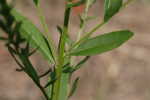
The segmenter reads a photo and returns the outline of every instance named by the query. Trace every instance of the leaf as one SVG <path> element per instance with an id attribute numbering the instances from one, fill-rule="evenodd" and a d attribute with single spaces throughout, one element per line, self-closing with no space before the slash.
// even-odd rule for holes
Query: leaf
<path id="1" fill-rule="evenodd" d="M 111 50 L 118 47 L 128 40 L 133 36 L 133 32 L 126 30 L 122 30 L 120 31 L 112 32 L 97 36 L 93 38 L 91 38 L 86 41 L 82 43 L 75 49 L 71 52 L 71 55 L 78 56 L 89 56 L 103 53 Z"/>
<path id="2" fill-rule="evenodd" d="M 82 67 L 82 65 L 86 63 L 90 57 L 91 56 L 87 56 L 80 61 L 74 66 L 67 66 L 63 68 L 63 72 L 66 73 L 70 73 L 71 74 L 76 71 Z"/>
<path id="3" fill-rule="evenodd" d="M 33 81 L 39 84 L 40 82 L 38 75 L 36 71 L 32 65 L 28 58 L 28 55 L 23 51 L 21 52 L 24 54 L 20 55 L 20 58 L 25 67 L 25 69 L 24 69 L 27 74 L 31 77 Z"/>
<path id="4" fill-rule="evenodd" d="M 38 6 L 39 2 L 39 0 L 33 0 L 33 1 L 36 6 Z"/>
<path id="5" fill-rule="evenodd" d="M 79 77 L 77 77 L 74 81 L 71 89 L 69 95 L 69 97 L 73 96 L 73 95 L 75 92 L 76 91 L 79 79 Z"/>
<path id="6" fill-rule="evenodd" d="M 104 13 L 105 11 L 104 18 L 105 23 L 106 22 L 119 11 L 123 3 L 123 0 L 105 0 L 105 6 L 104 11 L 105 9 Z"/>
<path id="7" fill-rule="evenodd" d="M 64 32 L 65 38 L 65 40 L 68 45 L 72 45 L 73 43 L 73 42 L 69 36 L 69 35 Z M 60 34 L 60 37 L 63 33 L 63 29 L 59 26 L 57 26 L 57 29 Z"/>
<path id="8" fill-rule="evenodd" d="M 56 73 L 55 72 L 51 72 L 50 75 L 49 80 L 44 87 L 45 88 L 46 88 L 51 85 L 57 80 Z"/>
<path id="9" fill-rule="evenodd" d="M 50 85 L 45 89 L 48 96 L 50 98 L 52 97 L 52 85 Z M 50 81 L 50 78 L 48 78 L 48 81 Z M 50 99 L 50 100 L 51 100 L 52 99 Z"/>
<path id="10" fill-rule="evenodd" d="M 22 37 L 23 37 L 30 43 L 33 48 L 40 48 L 38 49 L 45 57 L 46 58 L 51 62 L 53 62 L 53 57 L 51 51 L 51 50 L 48 43 L 46 42 L 45 38 L 41 32 L 39 30 L 33 23 L 32 25 L 32 22 L 25 17 L 23 16 L 14 9 L 11 11 L 11 13 L 12 15 L 17 22 L 21 22 L 21 25 L 19 31 L 21 33 Z"/>
<path id="11" fill-rule="evenodd" d="M 74 68 L 70 66 L 66 66 L 68 67 L 64 67 L 63 70 L 64 73 L 71 73 L 75 71 L 75 68 Z"/>
<path id="12" fill-rule="evenodd" d="M 82 59 L 79 63 L 78 62 L 76 66 L 75 64 L 74 71 L 75 71 L 81 68 L 83 64 L 85 64 L 88 60 L 90 57 L 91 56 L 86 56 L 86 57 Z"/>
<path id="13" fill-rule="evenodd" d="M 46 88 L 46 92 L 50 99 L 51 100 L 52 98 L 53 92 L 52 91 L 54 82 L 57 80 L 56 75 L 56 73 L 55 72 L 51 72 L 50 75 L 49 79 L 48 77 L 48 83 L 43 87 Z"/>

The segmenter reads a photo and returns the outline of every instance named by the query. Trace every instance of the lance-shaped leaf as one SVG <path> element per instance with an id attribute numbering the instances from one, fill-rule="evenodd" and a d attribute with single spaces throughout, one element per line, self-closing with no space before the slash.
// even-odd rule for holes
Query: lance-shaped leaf
<path id="1" fill-rule="evenodd" d="M 93 38 L 91 38 L 86 41 L 82 43 L 75 49 L 71 52 L 71 55 L 80 56 L 89 56 L 98 54 L 106 52 L 118 47 L 125 42 L 130 39 L 133 35 L 134 34 L 130 31 L 126 30 L 121 30 L 123 31 L 118 31 L 114 32 L 106 33 L 102 35 L 97 36 Z"/>
<path id="2" fill-rule="evenodd" d="M 19 29 L 19 33 L 20 32 L 22 37 L 23 37 L 30 43 L 33 48 L 38 48 L 38 49 L 45 57 L 46 58 L 51 62 L 53 62 L 53 57 L 51 51 L 51 49 L 49 45 L 46 40 L 46 39 L 36 26 L 33 24 L 32 23 L 32 22 L 25 17 L 23 16 L 14 9 L 11 11 L 11 13 L 12 15 L 16 21 L 21 23 L 21 25 Z"/>
<path id="3" fill-rule="evenodd" d="M 26 51 L 22 51 L 23 54 L 18 56 L 20 57 L 20 58 L 25 67 L 24 71 L 32 78 L 32 80 L 38 84 L 40 83 L 40 81 L 37 73 L 30 61 L 29 62 L 28 55 L 24 52 Z"/>
<path id="4" fill-rule="evenodd" d="M 105 6 L 104 11 L 105 9 L 104 14 L 105 12 L 104 17 L 104 21 L 106 22 L 107 21 L 119 11 L 122 5 L 123 1 L 124 0 L 105 0 Z"/>
<path id="5" fill-rule="evenodd" d="M 76 91 L 79 80 L 79 77 L 77 77 L 74 81 L 71 89 L 69 95 L 69 97 L 73 96 L 73 95 L 75 92 Z"/>
<path id="6" fill-rule="evenodd" d="M 73 42 L 67 33 L 64 32 L 65 38 L 65 40 L 68 45 L 72 45 L 73 43 Z M 63 33 L 63 29 L 59 26 L 57 26 L 57 29 L 60 34 L 60 37 Z"/>

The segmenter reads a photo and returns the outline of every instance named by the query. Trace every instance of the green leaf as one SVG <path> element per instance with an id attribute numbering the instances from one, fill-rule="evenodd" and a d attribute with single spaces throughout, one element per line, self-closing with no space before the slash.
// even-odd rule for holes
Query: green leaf
<path id="1" fill-rule="evenodd" d="M 21 33 L 22 37 L 23 37 L 30 43 L 33 48 L 38 48 L 38 49 L 45 57 L 46 58 L 51 62 L 53 62 L 53 57 L 51 51 L 51 49 L 49 45 L 46 40 L 46 39 L 36 26 L 33 24 L 32 23 L 32 22 L 25 17 L 23 16 L 14 9 L 11 11 L 11 13 L 12 15 L 17 22 L 21 22 L 21 25 L 19 31 Z"/>
<path id="2" fill-rule="evenodd" d="M 119 11 L 123 3 L 123 0 L 105 0 L 105 6 L 104 11 L 105 9 L 104 13 L 105 11 L 104 18 L 105 23 L 106 22 Z"/>
<path id="3" fill-rule="evenodd" d="M 73 96 L 73 95 L 75 92 L 76 91 L 79 79 L 79 77 L 77 77 L 74 81 L 71 89 L 69 95 L 69 97 Z"/>
<path id="4" fill-rule="evenodd" d="M 69 36 L 68 34 L 64 33 L 65 36 L 65 40 L 68 45 L 72 45 L 73 43 L 73 42 Z M 60 37 L 63 33 L 63 29 L 59 26 L 57 26 L 57 29 L 60 34 Z"/>
<path id="5" fill-rule="evenodd" d="M 70 66 L 66 66 L 68 67 L 64 67 L 63 70 L 64 73 L 71 73 L 75 71 L 75 68 L 74 68 Z"/>
<path id="6" fill-rule="evenodd" d="M 51 72 L 50 75 L 49 80 L 45 86 L 43 87 L 46 88 L 51 85 L 57 80 L 56 73 L 55 72 Z"/>
<path id="7" fill-rule="evenodd" d="M 46 92 L 49 98 L 53 97 L 51 96 L 52 94 L 52 85 L 50 85 L 46 88 Z M 50 77 L 48 80 L 50 81 Z"/>
<path id="8" fill-rule="evenodd" d="M 81 68 L 83 64 L 85 64 L 88 60 L 90 57 L 91 56 L 86 56 L 86 57 L 82 59 L 79 63 L 78 62 L 76 66 L 75 64 L 74 71 L 75 71 Z"/>
<path id="9" fill-rule="evenodd" d="M 33 0 L 33 1 L 36 6 L 38 6 L 39 2 L 39 0 Z"/>
<path id="10" fill-rule="evenodd" d="M 80 61 L 74 66 L 67 66 L 63 68 L 63 72 L 66 73 L 70 73 L 71 74 L 76 71 L 82 67 L 82 65 L 86 63 L 90 57 L 91 56 L 87 56 Z"/>
<path id="11" fill-rule="evenodd" d="M 78 56 L 87 56 L 99 54 L 106 52 L 118 47 L 128 40 L 133 36 L 133 32 L 126 30 L 122 30 L 120 31 L 112 32 L 97 36 L 93 38 L 91 38 L 86 41 L 82 43 L 75 49 L 71 52 L 71 55 Z"/>
<path id="12" fill-rule="evenodd" d="M 29 59 L 28 60 L 28 55 L 24 52 L 26 51 L 22 51 L 22 53 L 24 54 L 20 55 L 20 58 L 25 67 L 25 69 L 24 69 L 27 74 L 32 78 L 32 80 L 38 84 L 40 83 L 40 81 L 38 75 L 36 71 L 32 65 Z"/>
<path id="13" fill-rule="evenodd" d="M 53 87 L 53 83 L 57 80 L 56 75 L 56 73 L 55 72 L 51 72 L 50 75 L 49 79 L 48 77 L 48 83 L 43 87 L 46 88 L 46 92 L 50 99 L 51 100 L 53 93 L 52 91 Z"/>

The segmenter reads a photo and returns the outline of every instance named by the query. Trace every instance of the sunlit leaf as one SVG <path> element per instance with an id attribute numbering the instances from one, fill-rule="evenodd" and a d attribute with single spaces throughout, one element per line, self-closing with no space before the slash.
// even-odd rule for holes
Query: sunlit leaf
<path id="1" fill-rule="evenodd" d="M 133 36 L 133 33 L 131 31 L 125 30 L 120 31 L 112 32 L 97 36 L 93 38 L 91 38 L 86 41 L 82 43 L 75 49 L 71 52 L 71 55 L 80 56 L 87 56 L 99 54 L 106 52 L 118 47 L 128 40 Z"/>
<path id="2" fill-rule="evenodd" d="M 20 58 L 25 67 L 24 71 L 30 76 L 33 80 L 34 81 L 39 84 L 40 83 L 38 75 L 35 69 L 32 65 L 28 58 L 28 55 L 26 55 L 25 52 L 21 52 L 24 53 L 24 54 L 20 55 Z"/>
<path id="3" fill-rule="evenodd" d="M 47 43 L 46 39 L 36 26 L 33 24 L 32 23 L 32 22 L 25 17 L 23 16 L 14 9 L 11 11 L 12 16 L 14 17 L 16 21 L 21 23 L 21 28 L 20 26 L 19 32 L 21 33 L 22 37 L 23 37 L 30 43 L 33 48 L 38 48 L 39 51 L 51 62 L 53 62 L 53 57 L 51 51 L 50 45 Z"/>

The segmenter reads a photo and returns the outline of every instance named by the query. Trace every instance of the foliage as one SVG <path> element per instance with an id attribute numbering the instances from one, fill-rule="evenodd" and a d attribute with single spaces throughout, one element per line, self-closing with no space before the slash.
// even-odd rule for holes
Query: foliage
<path id="1" fill-rule="evenodd" d="M 123 0 L 105 0 L 104 7 L 104 18 L 102 22 L 98 24 L 94 27 L 91 27 L 91 31 L 87 32 L 82 31 L 84 30 L 88 20 L 94 19 L 87 15 L 90 8 L 97 0 L 65 0 L 66 4 L 65 9 L 64 19 L 64 23 L 62 27 L 58 26 L 56 28 L 60 34 L 58 47 L 54 44 L 48 29 L 44 16 L 42 15 L 42 11 L 40 7 L 40 0 L 33 0 L 36 8 L 39 15 L 40 21 L 45 31 L 44 34 L 27 18 L 25 17 L 9 4 L 4 0 L 0 0 L 0 27 L 4 32 L 6 37 L 0 37 L 0 40 L 4 41 L 9 52 L 20 68 L 16 71 L 24 71 L 33 81 L 36 85 L 41 91 L 45 97 L 46 100 L 68 100 L 75 92 L 77 88 L 79 81 L 79 76 L 75 79 L 70 89 L 69 86 L 70 86 L 69 82 L 73 73 L 82 67 L 84 63 L 86 63 L 91 56 L 103 53 L 117 48 L 128 40 L 133 36 L 133 32 L 127 30 L 123 30 L 115 31 L 92 37 L 91 36 L 96 30 L 100 28 L 104 25 L 116 14 L 125 6 L 127 5 L 130 0 L 124 3 Z M 68 31 L 69 30 L 70 14 L 72 9 L 77 9 L 74 7 L 79 7 L 84 5 L 85 6 L 79 9 L 84 10 L 84 12 L 79 14 L 80 27 L 76 41 L 71 40 L 70 35 Z M 37 51 L 38 51 L 46 58 L 49 63 L 55 65 L 47 71 L 40 76 L 29 58 Z M 72 64 L 72 56 L 84 56 L 84 58 L 76 64 Z M 41 84 L 40 79 L 47 75 L 49 76 L 46 85 Z"/>

